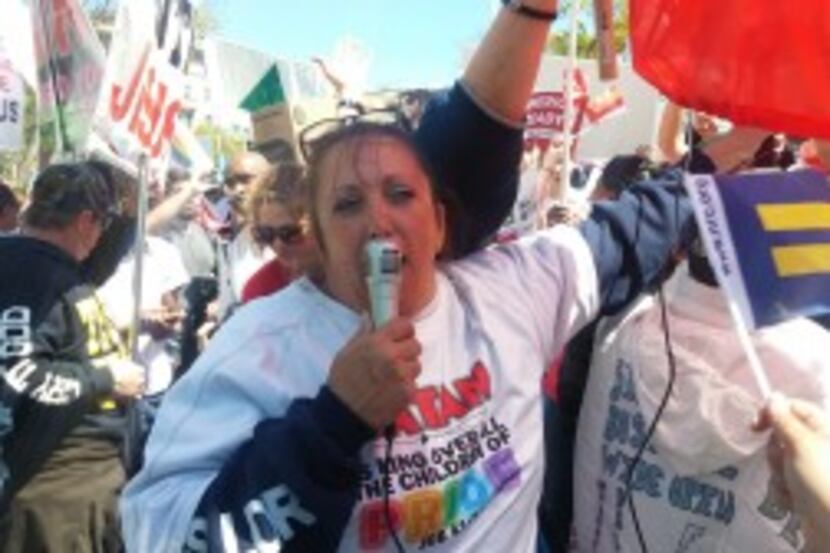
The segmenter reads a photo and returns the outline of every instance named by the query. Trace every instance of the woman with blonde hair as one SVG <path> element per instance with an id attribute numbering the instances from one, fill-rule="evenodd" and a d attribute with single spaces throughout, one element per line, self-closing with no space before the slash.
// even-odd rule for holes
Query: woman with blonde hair
<path id="1" fill-rule="evenodd" d="M 276 165 L 262 177 L 255 182 L 252 191 L 247 200 L 247 209 L 253 236 L 261 246 L 271 248 L 277 255 L 250 278 L 243 289 L 242 300 L 246 302 L 278 291 L 297 277 L 314 271 L 317 258 L 314 241 L 309 232 L 307 208 L 307 189 L 303 166 L 292 162 L 284 162 Z"/>

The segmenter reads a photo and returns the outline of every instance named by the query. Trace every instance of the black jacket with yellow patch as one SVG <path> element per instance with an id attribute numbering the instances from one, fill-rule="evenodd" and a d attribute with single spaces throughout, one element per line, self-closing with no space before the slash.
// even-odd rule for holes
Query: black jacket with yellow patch
<path id="1" fill-rule="evenodd" d="M 96 410 L 101 401 L 113 391 L 112 374 L 93 365 L 89 355 L 95 347 L 102 349 L 104 337 L 90 334 L 89 315 L 91 302 L 95 302 L 94 289 L 84 283 L 80 265 L 61 249 L 40 240 L 22 236 L 0 237 L 0 370 L 3 376 L 0 387 L 0 513 L 11 498 L 39 469 L 68 433 L 74 429 L 85 415 Z"/>

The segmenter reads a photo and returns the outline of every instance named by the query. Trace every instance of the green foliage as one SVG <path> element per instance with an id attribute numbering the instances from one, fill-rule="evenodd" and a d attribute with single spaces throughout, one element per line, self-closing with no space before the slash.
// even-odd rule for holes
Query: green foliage
<path id="1" fill-rule="evenodd" d="M 219 32 L 221 25 L 217 17 L 210 1 L 205 0 L 194 10 L 193 26 L 196 36 L 201 39 Z"/>
<path id="2" fill-rule="evenodd" d="M 577 42 L 577 58 L 598 58 L 598 50 L 593 13 L 593 2 L 589 0 L 581 0 L 581 15 L 578 21 Z M 559 11 L 560 16 L 548 39 L 547 49 L 548 53 L 559 55 L 568 55 L 569 44 L 570 15 L 573 8 L 574 0 L 560 0 Z M 628 0 L 614 0 L 614 35 L 615 51 L 619 53 L 625 51 L 629 35 L 629 13 Z"/>
<path id="3" fill-rule="evenodd" d="M 116 0 L 83 0 L 80 5 L 87 13 L 91 21 L 95 24 L 105 23 L 110 24 L 114 22 L 117 6 Z"/>
<path id="4" fill-rule="evenodd" d="M 246 138 L 243 134 L 234 133 L 224 128 L 218 126 L 208 121 L 203 121 L 194 128 L 194 134 L 204 142 L 210 144 L 214 158 L 221 158 L 226 160 L 230 160 L 237 154 L 246 149 Z"/>
<path id="5" fill-rule="evenodd" d="M 26 85 L 25 90 L 24 125 L 23 148 L 20 152 L 0 153 L 0 178 L 22 192 L 25 186 L 31 179 L 37 171 L 37 152 L 35 147 L 37 126 L 36 113 L 37 107 L 36 97 L 33 89 Z"/>
<path id="6" fill-rule="evenodd" d="M 195 8 L 193 23 L 195 32 L 200 39 L 219 31 L 220 27 L 219 21 L 215 14 L 211 0 L 204 0 Z M 86 11 L 92 21 L 97 24 L 103 23 L 111 25 L 114 21 L 118 5 L 117 0 L 82 0 L 81 4 L 82 8 Z"/>

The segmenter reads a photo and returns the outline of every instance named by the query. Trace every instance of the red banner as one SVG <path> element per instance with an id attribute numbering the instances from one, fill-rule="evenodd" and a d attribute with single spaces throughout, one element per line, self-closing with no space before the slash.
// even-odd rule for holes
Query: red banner
<path id="1" fill-rule="evenodd" d="M 802 137 L 816 136 L 830 139 L 830 102 L 826 99 L 830 85 L 830 42 L 830 4 L 825 0 L 802 0 L 798 2 L 759 2 L 753 0 L 631 0 L 630 25 L 634 66 L 637 72 L 676 103 L 725 118 L 735 123 L 757 126 Z"/>
<path id="2" fill-rule="evenodd" d="M 535 92 L 529 101 L 526 113 L 525 137 L 525 150 L 536 148 L 545 151 L 553 138 L 564 132 L 565 127 L 566 95 L 565 91 Z M 578 68 L 575 73 L 573 88 L 573 108 L 570 113 L 573 120 L 571 131 L 574 136 L 578 135 L 581 128 L 587 103 L 587 93 L 584 77 Z"/>

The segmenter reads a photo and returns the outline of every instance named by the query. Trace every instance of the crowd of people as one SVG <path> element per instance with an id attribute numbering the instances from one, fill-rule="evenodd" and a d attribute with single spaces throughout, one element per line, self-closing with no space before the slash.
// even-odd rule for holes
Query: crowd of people
<path id="1" fill-rule="evenodd" d="M 563 151 L 557 143 L 531 161 L 523 157 L 522 122 L 557 1 L 507 2 L 456 84 L 389 123 L 363 117 L 361 109 L 325 123 L 325 131 L 300 136 L 304 160 L 272 162 L 251 149 L 232 158 L 222 178 L 172 172 L 152 184 L 145 236 L 136 237 L 137 184 L 120 170 L 95 160 L 50 165 L 35 178 L 25 199 L 0 182 L 0 537 L 2 552 L 390 551 L 819 552 L 830 548 L 830 366 L 827 320 L 798 318 L 766 328 L 751 337 L 777 393 L 765 398 L 757 387 L 695 226 L 681 175 L 809 166 L 830 172 L 830 146 L 824 141 L 795 141 L 762 129 L 733 126 L 668 105 L 655 147 L 611 158 L 592 179 L 585 168 L 571 180 L 582 200 L 574 202 L 559 188 Z M 392 242 L 401 253 L 399 304 L 391 321 L 372 321 L 364 249 L 375 238 Z M 539 215 L 523 236 L 498 236 L 514 205 L 521 169 L 536 164 Z M 139 324 L 133 325 L 133 277 L 139 248 L 143 267 Z"/>

